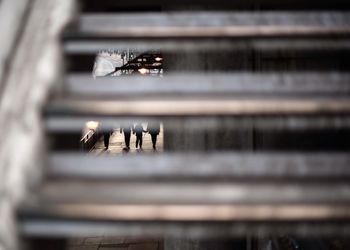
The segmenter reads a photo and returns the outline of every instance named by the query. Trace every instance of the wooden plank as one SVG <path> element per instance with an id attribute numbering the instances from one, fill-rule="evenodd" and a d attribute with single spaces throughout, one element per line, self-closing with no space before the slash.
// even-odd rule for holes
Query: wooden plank
<path id="1" fill-rule="evenodd" d="M 346 153 L 329 153 L 325 152 L 319 153 L 245 153 L 239 153 L 241 154 L 226 152 L 215 153 L 210 153 L 178 154 L 146 155 L 142 155 L 123 157 L 98 157 L 84 154 L 64 153 L 54 153 L 49 156 L 48 161 L 48 176 L 54 178 L 75 178 L 79 179 L 118 180 L 133 179 L 152 180 L 156 179 L 173 180 L 183 179 L 190 180 L 194 180 L 207 179 L 211 180 L 218 179 L 225 180 L 236 179 L 274 179 L 276 178 L 285 180 L 298 179 L 304 180 L 321 179 L 341 179 L 350 177 L 350 156 Z"/>
<path id="2" fill-rule="evenodd" d="M 203 95 L 207 96 L 248 95 L 293 95 L 297 94 L 314 96 L 324 94 L 340 96 L 350 94 L 350 75 L 346 73 L 326 73 L 322 72 L 302 73 L 293 73 L 241 73 L 221 74 L 217 73 L 207 74 L 168 74 L 161 78 L 151 77 L 110 77 L 93 79 L 90 74 L 71 74 L 67 76 L 65 83 L 65 89 L 66 93 L 74 96 L 82 96 L 111 98 L 139 96 L 155 96 L 159 95 L 182 96 L 191 95 L 189 96 Z"/>

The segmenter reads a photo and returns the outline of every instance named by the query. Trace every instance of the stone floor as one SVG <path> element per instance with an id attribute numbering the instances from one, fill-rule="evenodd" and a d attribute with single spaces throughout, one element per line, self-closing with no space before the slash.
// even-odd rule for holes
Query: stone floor
<path id="1" fill-rule="evenodd" d="M 68 250 L 163 250 L 163 243 L 161 240 L 153 239 L 147 239 L 127 237 L 126 238 L 116 237 L 87 237 L 85 238 L 77 238 L 71 239 L 68 243 Z"/>
<path id="2" fill-rule="evenodd" d="M 113 155 L 126 153 L 127 152 L 122 150 L 125 146 L 124 135 L 119 132 L 119 128 L 116 128 L 110 138 L 109 144 L 109 148 L 106 152 L 104 145 L 102 136 L 100 139 L 90 153 L 97 155 L 104 154 L 111 154 Z M 143 134 L 143 146 L 142 150 L 136 148 L 136 136 L 131 133 L 130 146 L 130 151 L 128 152 L 133 154 L 138 153 L 150 153 L 159 152 L 157 153 L 163 152 L 163 126 L 161 126 L 160 132 L 157 138 L 157 142 L 156 151 L 152 148 L 151 136 L 148 132 Z M 143 127 L 146 128 L 146 124 L 143 124 Z"/>

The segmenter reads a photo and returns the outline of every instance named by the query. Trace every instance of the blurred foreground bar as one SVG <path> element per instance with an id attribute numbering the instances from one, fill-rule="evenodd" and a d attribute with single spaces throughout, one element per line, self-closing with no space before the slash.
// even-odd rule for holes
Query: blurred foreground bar
<path id="1" fill-rule="evenodd" d="M 209 180 L 242 180 L 297 179 L 301 181 L 326 179 L 331 180 L 337 180 L 349 178 L 350 172 L 348 165 L 350 161 L 350 156 L 346 153 L 238 153 L 222 152 L 216 153 L 212 153 L 176 154 L 132 155 L 128 157 L 114 157 L 110 156 L 98 157 L 92 155 L 88 155 L 75 153 L 53 153 L 48 160 L 48 168 L 47 173 L 49 178 L 69 178 L 117 180 L 133 180 L 146 179 L 152 181 L 153 179 L 162 180 L 194 180 L 198 179 Z M 163 162 L 167 162 L 166 167 Z"/>

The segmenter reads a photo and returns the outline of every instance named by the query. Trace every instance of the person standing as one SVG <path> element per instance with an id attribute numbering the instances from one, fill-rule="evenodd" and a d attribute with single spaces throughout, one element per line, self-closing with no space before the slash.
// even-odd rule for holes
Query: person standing
<path id="1" fill-rule="evenodd" d="M 136 134 L 136 147 L 137 149 L 139 144 L 140 148 L 141 150 L 142 148 L 142 142 L 143 132 L 148 132 L 144 130 L 142 125 L 139 123 L 137 123 L 133 129 L 133 134 Z"/>
<path id="2" fill-rule="evenodd" d="M 103 132 L 104 142 L 105 150 L 108 150 L 110 137 L 113 132 L 114 131 L 108 130 Z"/>
<path id="3" fill-rule="evenodd" d="M 120 133 L 124 132 L 124 136 L 125 144 L 128 151 L 130 148 L 130 140 L 132 128 L 132 125 L 127 125 L 125 126 L 121 126 L 120 131 Z"/>
<path id="4" fill-rule="evenodd" d="M 154 123 L 148 123 L 147 129 L 146 129 L 151 136 L 153 148 L 154 150 L 156 149 L 157 137 L 159 135 L 160 131 L 160 124 L 158 123 L 152 122 Z"/>

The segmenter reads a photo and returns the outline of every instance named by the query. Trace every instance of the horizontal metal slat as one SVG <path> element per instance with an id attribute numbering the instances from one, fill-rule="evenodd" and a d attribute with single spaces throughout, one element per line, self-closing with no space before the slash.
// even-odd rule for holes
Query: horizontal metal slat
<path id="1" fill-rule="evenodd" d="M 350 74 L 342 73 L 334 73 L 314 72 L 312 73 L 278 73 L 274 74 L 270 73 L 260 74 L 244 73 L 220 74 L 216 73 L 210 74 L 169 74 L 162 77 L 131 77 L 133 76 L 100 78 L 94 79 L 91 75 L 85 74 L 71 74 L 67 76 L 65 83 L 65 90 L 68 94 L 77 96 L 112 97 L 146 96 L 167 95 L 183 96 L 188 95 L 194 96 L 199 95 L 213 96 L 220 95 L 295 95 L 295 94 L 312 96 L 321 94 L 340 95 L 350 94 Z"/>
<path id="2" fill-rule="evenodd" d="M 139 50 L 185 51 L 214 50 L 264 50 L 321 50 L 328 49 L 332 50 L 349 49 L 349 18 L 346 12 L 308 12 L 302 13 L 296 12 L 242 13 L 217 12 L 184 14 L 183 12 L 166 14 L 153 13 L 145 14 L 96 15 L 92 14 L 83 16 L 80 23 L 80 32 L 74 31 L 65 35 L 64 49 L 66 53 L 71 54 L 87 53 L 94 54 L 103 49 L 112 48 L 118 48 L 122 49 L 131 48 Z M 266 37 L 274 37 L 277 39 L 266 39 Z M 338 35 L 345 36 L 341 40 Z M 320 35 L 326 36 L 320 40 Z M 306 38 L 313 36 L 311 40 Z M 303 38 L 299 38 L 302 34 Z"/>
<path id="3" fill-rule="evenodd" d="M 349 237 L 350 227 L 349 222 L 344 220 L 332 222 L 320 222 L 314 221 L 310 222 L 296 221 L 278 222 L 280 223 L 262 222 L 246 222 L 238 221 L 214 222 L 185 222 L 183 221 L 179 222 L 151 221 L 147 222 L 137 221 L 98 221 L 56 218 L 32 218 L 24 217 L 20 222 L 19 230 L 22 235 L 26 236 L 55 237 L 59 236 L 66 237 L 80 237 L 84 236 L 99 235 L 102 231 L 104 236 L 142 236 L 140 237 L 155 236 L 175 237 L 184 238 L 200 238 L 211 239 L 215 238 L 245 236 L 248 234 L 258 236 L 276 234 L 282 234 L 286 235 L 290 234 L 304 236 L 334 236 L 338 237 L 342 236 Z"/>
<path id="4" fill-rule="evenodd" d="M 331 129 L 337 130 L 342 129 L 346 129 L 350 127 L 350 116 L 334 116 L 326 117 L 328 116 L 294 117 L 257 117 L 253 119 L 250 117 L 233 118 L 203 117 L 173 118 L 162 118 L 162 119 L 151 117 L 127 117 L 121 118 L 94 116 L 58 116 L 60 117 L 50 116 L 46 118 L 45 129 L 48 133 L 63 132 L 77 132 L 81 135 L 81 129 L 85 126 L 87 121 L 98 121 L 101 125 L 98 130 L 108 130 L 118 128 L 125 124 L 132 124 L 150 122 L 167 124 L 166 125 L 167 130 L 176 130 L 180 129 L 191 130 L 211 130 L 220 128 L 224 129 L 226 128 L 237 129 L 248 128 L 253 126 L 258 129 L 302 130 Z"/>
<path id="5" fill-rule="evenodd" d="M 226 9 L 230 8 L 239 9 L 252 9 L 255 7 L 259 7 L 259 9 L 295 9 L 299 10 L 306 9 L 339 9 L 341 10 L 349 8 L 349 2 L 346 0 L 310 0 L 306 2 L 303 0 L 284 0 L 283 2 L 274 0 L 249 0 L 241 1 L 211 0 L 191 0 L 191 7 L 196 7 L 200 9 L 207 6 L 212 7 L 209 9 Z M 127 10 L 140 10 L 148 11 L 144 7 L 157 8 L 165 7 L 165 9 L 171 8 L 179 9 L 179 6 L 185 9 L 189 2 L 185 0 L 174 1 L 154 0 L 144 1 L 138 0 L 130 2 L 126 1 L 105 0 L 102 4 L 92 0 L 81 0 L 83 6 L 83 10 L 89 12 L 100 12 L 124 10 L 123 8 L 127 8 Z"/>
<path id="6" fill-rule="evenodd" d="M 341 235 L 348 233 L 349 209 L 349 203 L 347 199 L 349 191 L 347 185 L 339 183 L 335 185 L 327 183 L 319 184 L 280 184 L 276 183 L 271 185 L 243 183 L 187 183 L 169 184 L 159 183 L 155 184 L 139 183 L 113 183 L 80 182 L 74 184 L 69 182 L 51 183 L 41 193 L 40 199 L 23 206 L 20 213 L 21 232 L 26 235 L 65 236 L 95 234 L 101 227 L 106 235 L 138 235 L 145 232 L 149 235 L 172 236 L 218 237 L 240 235 L 248 233 L 255 234 L 263 229 L 263 233 L 282 232 L 309 235 L 315 234 L 324 235 L 336 234 Z"/>
<path id="7" fill-rule="evenodd" d="M 63 47 L 65 53 L 69 55 L 89 54 L 94 56 L 102 50 L 110 48 L 126 49 L 129 48 L 142 51 L 155 50 L 166 52 L 176 52 L 183 51 L 187 52 L 200 51 L 205 51 L 214 52 L 231 50 L 238 51 L 244 50 L 268 51 L 290 50 L 299 51 L 310 50 L 316 53 L 324 50 L 337 51 L 350 50 L 349 39 L 345 38 L 337 39 L 326 39 L 276 38 L 267 39 L 265 38 L 238 38 L 233 40 L 226 38 L 205 38 L 197 39 L 191 38 L 182 39 L 154 38 L 150 39 L 128 38 L 120 38 L 116 39 L 106 38 L 95 39 L 77 35 L 72 36 L 67 34 Z"/>
<path id="8" fill-rule="evenodd" d="M 202 116 L 225 115 L 323 115 L 332 114 L 337 115 L 341 114 L 345 115 L 350 113 L 350 103 L 349 98 L 339 97 L 310 97 L 306 98 L 298 97 L 284 97 L 256 98 L 250 97 L 220 98 L 188 99 L 182 98 L 165 98 L 157 97 L 159 98 L 139 100 L 141 99 L 111 100 L 103 100 L 67 99 L 56 100 L 50 103 L 46 111 L 49 115 L 74 115 L 97 116 L 136 116 L 143 117 L 152 116 L 161 117 L 184 116 Z"/>
<path id="9" fill-rule="evenodd" d="M 232 182 L 226 181 L 198 181 L 194 182 L 188 181 L 160 181 L 156 180 L 152 181 L 105 181 L 51 180 L 45 184 L 38 193 L 41 201 L 49 204 L 57 202 L 80 204 L 91 204 L 95 203 L 104 204 L 164 204 L 185 204 L 189 205 L 210 204 L 214 205 L 221 204 L 269 204 L 273 205 L 284 204 L 348 204 L 350 201 L 350 186 L 347 181 L 327 182 L 323 181 L 307 182 L 293 181 L 281 183 L 274 181 L 262 181 L 258 182 L 236 181 Z"/>
<path id="10" fill-rule="evenodd" d="M 60 178 L 97 179 L 109 179 L 118 180 L 133 179 L 158 180 L 163 179 L 167 180 L 184 179 L 207 179 L 211 180 L 220 179 L 273 179 L 277 178 L 282 179 L 303 179 L 307 180 L 314 179 L 341 179 L 350 177 L 350 157 L 348 153 L 328 153 L 326 152 L 313 154 L 291 153 L 290 154 L 282 153 L 238 153 L 221 152 L 223 153 L 187 154 L 166 154 L 142 155 L 123 157 L 106 157 L 67 153 L 54 153 L 49 156 L 48 163 L 48 176 L 54 178 Z"/>
<path id="11" fill-rule="evenodd" d="M 175 41 L 171 40 L 165 41 L 158 41 L 157 46 L 153 46 L 154 41 L 150 43 L 144 40 L 136 42 L 143 47 L 137 48 L 141 51 L 148 51 L 150 45 L 153 50 L 164 52 L 163 68 L 168 73 L 176 70 L 190 71 L 187 67 L 179 65 L 174 69 L 172 65 L 173 58 L 184 56 L 187 58 L 195 58 L 199 56 L 208 61 L 211 66 L 208 69 L 209 72 L 238 72 L 236 71 L 247 72 L 251 71 L 258 72 L 299 72 L 309 72 L 336 71 L 349 72 L 350 68 L 347 64 L 347 58 L 350 58 L 350 41 L 341 41 L 334 39 L 329 43 L 325 41 L 310 39 L 307 43 L 301 42 L 301 44 L 294 40 L 284 41 L 266 41 L 262 43 L 252 40 L 225 43 L 225 47 L 226 51 L 221 51 L 221 43 L 213 40 L 209 41 L 195 40 L 189 41 Z M 109 48 L 128 49 L 126 48 L 136 49 L 132 41 L 125 41 L 124 45 L 103 42 L 106 40 L 98 42 L 82 41 L 70 41 L 66 43 L 66 47 L 70 49 L 66 53 L 67 62 L 66 67 L 67 72 L 91 74 L 96 57 L 101 50 Z M 204 70 L 200 67 L 196 68 L 197 62 L 193 61 L 192 70 Z M 169 42 L 172 47 L 163 49 Z M 324 47 L 325 43 L 331 47 Z M 221 61 L 229 64 L 217 63 Z M 206 47 L 201 47 L 203 42 Z M 220 54 L 221 59 L 217 59 Z"/>
<path id="12" fill-rule="evenodd" d="M 59 217 L 91 220 L 102 219 L 100 220 L 133 221 L 223 221 L 285 221 L 306 220 L 310 221 L 327 220 L 350 218 L 350 205 L 327 205 L 323 204 L 313 205 L 151 205 L 115 205 L 93 204 L 66 204 L 54 204 L 50 205 L 44 204 L 40 206 L 29 206 L 25 209 L 27 214 L 32 216 L 53 217 Z"/>
<path id="13" fill-rule="evenodd" d="M 119 14 L 84 14 L 80 17 L 79 24 L 79 32 L 81 32 L 86 36 L 91 35 L 95 37 L 101 36 L 126 37 L 230 37 L 255 37 L 278 36 L 299 36 L 342 35 L 349 36 L 350 32 L 350 14 L 345 12 L 250 12 L 243 13 L 234 12 L 176 12 L 158 13 Z"/>

